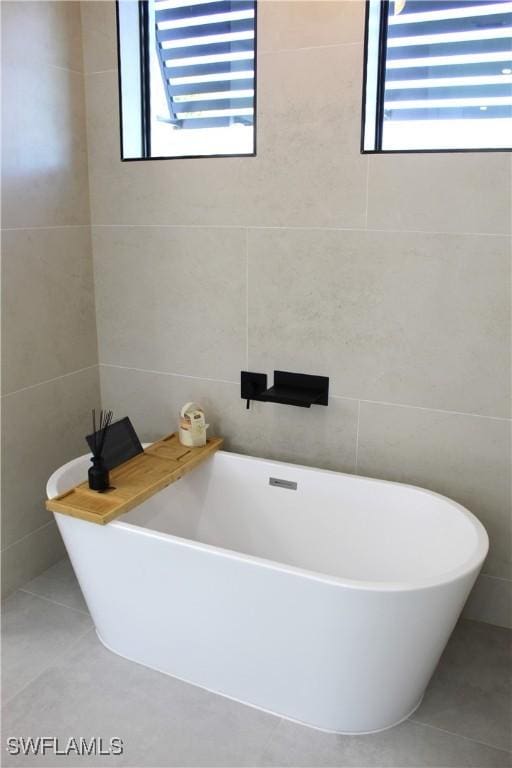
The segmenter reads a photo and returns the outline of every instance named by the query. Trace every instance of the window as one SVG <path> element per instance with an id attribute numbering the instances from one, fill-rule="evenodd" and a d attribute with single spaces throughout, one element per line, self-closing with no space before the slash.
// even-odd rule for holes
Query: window
<path id="1" fill-rule="evenodd" d="M 409 151 L 500 150 L 512 148 L 512 3 L 505 0 L 477 0 L 465 1 L 443 0 L 367 0 L 363 107 L 362 152 Z"/>
<path id="2" fill-rule="evenodd" d="M 209 156 L 250 155 L 255 154 L 255 116 L 256 0 L 117 0 L 117 11 L 121 132 L 121 155 L 123 160 Z"/>

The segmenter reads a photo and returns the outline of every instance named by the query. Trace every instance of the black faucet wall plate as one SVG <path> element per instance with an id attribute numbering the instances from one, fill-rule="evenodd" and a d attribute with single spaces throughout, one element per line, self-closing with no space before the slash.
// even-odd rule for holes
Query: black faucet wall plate
<path id="1" fill-rule="evenodd" d="M 241 398 L 247 400 L 247 408 L 251 400 L 279 403 L 309 408 L 313 404 L 328 406 L 329 377 L 279 371 L 274 371 L 274 385 L 267 389 L 267 378 L 266 374 L 241 371 Z"/>

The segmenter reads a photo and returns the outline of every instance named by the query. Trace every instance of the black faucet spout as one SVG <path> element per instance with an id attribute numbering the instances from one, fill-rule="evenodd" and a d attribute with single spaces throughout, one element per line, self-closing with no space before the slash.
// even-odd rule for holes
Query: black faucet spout
<path id="1" fill-rule="evenodd" d="M 241 397 L 247 401 L 246 409 L 250 408 L 250 400 L 278 403 L 310 408 L 312 404 L 328 405 L 329 377 L 279 371 L 274 371 L 274 385 L 267 389 L 267 378 L 266 374 L 255 373 L 242 371 L 241 376 Z"/>

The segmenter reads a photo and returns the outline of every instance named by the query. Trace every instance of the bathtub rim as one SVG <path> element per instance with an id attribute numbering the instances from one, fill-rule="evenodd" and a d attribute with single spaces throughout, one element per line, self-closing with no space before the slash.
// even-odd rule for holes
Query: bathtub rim
<path id="1" fill-rule="evenodd" d="M 384 484 L 396 486 L 439 499 L 450 505 L 467 519 L 475 529 L 477 543 L 473 554 L 455 568 L 445 571 L 438 575 L 413 581 L 378 581 L 355 579 L 336 576 L 291 565 L 277 561 L 209 544 L 148 528 L 138 524 L 123 521 L 123 515 L 107 524 L 109 526 L 157 539 L 170 541 L 181 546 L 234 560 L 252 563 L 270 569 L 348 589 L 369 592 L 407 592 L 425 590 L 445 586 L 468 576 L 475 571 L 475 578 L 481 568 L 489 550 L 489 539 L 486 529 L 477 517 L 461 504 L 443 495 L 422 487 L 404 483 L 286 462 L 221 450 L 214 455 L 225 455 L 244 461 L 258 461 L 270 465 L 331 475 L 341 476 L 374 484 Z M 82 463 L 90 458 L 89 454 L 84 454 L 66 463 L 53 472 L 48 480 L 46 488 L 48 499 L 53 491 L 58 478 L 66 469 Z M 53 513 L 56 521 L 70 516 L 58 513 Z M 95 525 L 78 519 L 78 522 Z M 144 448 L 151 443 L 143 443 Z"/>

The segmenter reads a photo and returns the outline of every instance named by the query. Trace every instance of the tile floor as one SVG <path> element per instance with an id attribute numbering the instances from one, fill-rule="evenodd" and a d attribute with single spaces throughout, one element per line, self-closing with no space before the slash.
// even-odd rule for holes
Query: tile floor
<path id="1" fill-rule="evenodd" d="M 150 767 L 181 766 L 323 766 L 464 767 L 511 766 L 510 741 L 511 714 L 510 655 L 512 633 L 501 628 L 464 620 L 457 626 L 419 710 L 407 722 L 383 733 L 361 737 L 344 737 L 325 734 L 240 705 L 129 662 L 105 650 L 96 638 L 88 612 L 69 562 L 65 559 L 9 597 L 3 607 L 3 721 L 2 766 L 40 765 L 65 767 L 69 765 Z M 65 756 L 25 757 L 7 755 L 5 749 L 8 736 L 55 736 L 66 742 L 70 736 L 122 738 L 125 752 L 120 756 L 92 757 Z"/>

